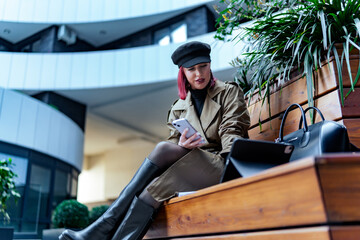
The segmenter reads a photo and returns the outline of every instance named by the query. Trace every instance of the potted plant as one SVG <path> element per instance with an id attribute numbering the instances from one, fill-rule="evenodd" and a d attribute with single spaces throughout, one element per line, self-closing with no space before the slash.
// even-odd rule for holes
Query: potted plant
<path id="1" fill-rule="evenodd" d="M 240 31 L 235 37 L 227 40 L 240 41 L 246 41 L 250 43 L 242 55 L 233 60 L 232 64 L 239 70 L 236 80 L 245 88 L 246 96 L 251 97 L 256 91 L 261 101 L 261 105 L 266 104 L 269 108 L 267 112 L 271 115 L 270 93 L 279 90 L 279 85 L 282 87 L 292 81 L 295 71 L 300 74 L 297 79 L 303 78 L 306 83 L 304 87 L 306 97 L 309 105 L 314 105 L 314 97 L 317 78 L 321 75 L 318 71 L 327 71 L 329 67 L 335 76 L 337 83 L 335 87 L 340 96 L 339 97 L 342 106 L 346 105 L 345 99 L 355 91 L 360 75 L 360 64 L 354 64 L 351 54 L 359 55 L 360 11 L 360 0 L 292 0 L 288 1 L 276 0 L 264 1 L 232 0 L 219 2 L 226 3 L 227 8 L 219 12 L 221 16 L 218 20 L 217 39 L 226 40 L 236 30 Z M 252 20 L 250 24 L 243 25 L 244 20 Z M 349 83 L 344 82 L 344 75 L 347 75 Z M 273 114 L 278 115 L 285 109 L 281 109 Z M 263 120 L 259 118 L 260 127 Z M 344 119 L 338 116 L 334 119 Z M 345 90 L 344 86 L 350 88 Z"/>
<path id="2" fill-rule="evenodd" d="M 321 61 L 328 60 L 333 56 L 336 62 L 340 91 L 343 87 L 342 76 L 342 66 L 345 65 L 349 73 L 351 72 L 349 53 L 354 49 L 360 50 L 359 42 L 360 24 L 360 0 L 298 0 L 286 1 L 278 0 L 262 1 L 232 0 L 228 2 L 223 0 L 219 2 L 227 2 L 227 8 L 220 12 L 221 17 L 217 20 L 218 24 L 216 38 L 223 40 L 237 28 L 244 30 L 233 39 L 239 41 L 247 39 L 251 42 L 251 47 L 240 57 L 234 59 L 233 64 L 238 66 L 240 73 L 247 69 L 255 69 L 245 81 L 242 77 L 238 80 L 245 82 L 252 92 L 256 89 L 267 87 L 276 80 L 287 81 L 295 68 L 307 77 L 309 103 L 312 104 L 313 88 L 313 70 L 322 67 Z M 360 77 L 360 65 L 354 80 L 350 73 L 351 92 Z M 244 19 L 254 20 L 253 24 L 245 27 L 240 27 Z M 341 101 L 346 97 L 341 94 Z"/>
<path id="3" fill-rule="evenodd" d="M 89 212 L 87 206 L 73 199 L 69 200 L 65 200 L 60 203 L 55 209 L 52 216 L 52 224 L 53 229 L 43 229 L 43 240 L 57 240 L 62 231 L 64 231 L 65 228 L 79 230 L 84 228 L 88 226 L 89 218 Z"/>
<path id="4" fill-rule="evenodd" d="M 97 206 L 93 207 L 89 213 L 89 224 L 90 224 L 94 222 L 108 210 L 109 206 L 110 205 L 99 205 L 101 206 Z"/>
<path id="5" fill-rule="evenodd" d="M 10 221 L 10 217 L 7 211 L 7 204 L 11 197 L 16 199 L 20 198 L 20 194 L 16 190 L 14 179 L 17 175 L 13 172 L 11 168 L 13 164 L 12 159 L 11 158 L 5 159 L 0 160 L 0 194 L 1 192 L 0 199 L 0 216 L 4 227 L 0 227 L 0 233 L 1 239 L 8 240 L 13 240 L 13 235 L 14 229 L 10 227 L 5 227 Z"/>

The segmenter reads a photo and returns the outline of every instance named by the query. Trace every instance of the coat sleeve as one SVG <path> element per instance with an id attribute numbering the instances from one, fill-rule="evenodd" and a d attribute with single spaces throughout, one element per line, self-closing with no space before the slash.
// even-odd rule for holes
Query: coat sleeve
<path id="1" fill-rule="evenodd" d="M 172 106 L 168 113 L 167 122 L 167 126 L 169 129 L 169 135 L 167 139 L 167 141 L 174 142 L 172 143 L 178 144 L 180 136 L 181 135 L 178 130 L 175 129 L 175 127 L 173 127 L 172 122 L 173 121 L 179 118 L 178 114 L 175 113 L 178 112 L 173 110 L 173 106 L 174 106 L 176 102 L 172 105 Z"/>
<path id="2" fill-rule="evenodd" d="M 250 118 L 246 103 L 244 99 L 244 95 L 240 87 L 235 83 L 227 84 L 228 88 L 223 97 L 222 106 L 222 120 L 219 127 L 219 135 L 221 139 L 222 149 L 221 154 L 230 152 L 231 146 L 234 139 L 239 137 L 248 138 L 248 129 L 250 125 Z"/>

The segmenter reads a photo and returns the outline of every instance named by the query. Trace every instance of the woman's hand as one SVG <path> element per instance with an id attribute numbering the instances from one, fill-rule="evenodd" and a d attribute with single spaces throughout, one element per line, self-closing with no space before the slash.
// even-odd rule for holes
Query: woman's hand
<path id="1" fill-rule="evenodd" d="M 204 144 L 200 142 L 204 139 L 199 135 L 201 134 L 197 133 L 196 133 L 191 136 L 192 137 L 186 138 L 186 135 L 189 130 L 187 127 L 182 134 L 181 134 L 178 145 L 188 149 L 193 149 L 197 147 L 199 147 L 203 145 Z M 200 136 L 200 138 L 196 140 L 195 139 Z"/>

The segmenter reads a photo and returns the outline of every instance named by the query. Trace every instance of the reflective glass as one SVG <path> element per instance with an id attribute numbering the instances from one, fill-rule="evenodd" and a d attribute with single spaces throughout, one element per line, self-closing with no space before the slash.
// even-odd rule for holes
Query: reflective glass
<path id="1" fill-rule="evenodd" d="M 14 165 L 13 164 L 12 169 L 17 175 L 16 179 L 15 177 L 15 182 L 16 186 L 21 185 L 19 186 L 25 185 L 26 181 L 27 173 L 28 159 L 12 155 L 8 154 L 0 153 L 0 159 L 11 158 Z"/>
<path id="2" fill-rule="evenodd" d="M 169 28 L 167 27 L 154 32 L 154 42 L 155 44 L 164 45 L 168 45 L 170 42 L 170 35 Z"/>
<path id="3" fill-rule="evenodd" d="M 50 187 L 51 175 L 51 169 L 43 167 L 36 164 L 33 164 L 31 168 L 30 185 L 29 194 L 29 198 L 26 205 L 25 216 L 28 217 L 34 216 L 38 206 L 33 205 L 36 204 L 36 200 L 40 193 L 41 202 L 39 216 L 41 218 L 46 218 L 47 216 L 48 204 Z"/>
<path id="4" fill-rule="evenodd" d="M 186 41 L 187 39 L 187 25 L 184 23 L 177 23 L 179 24 L 174 24 L 171 29 L 172 29 L 171 34 L 171 39 L 173 43 L 177 43 Z"/>
<path id="5" fill-rule="evenodd" d="M 77 183 L 78 183 L 77 179 L 73 177 L 72 180 L 71 195 L 71 197 L 76 198 L 77 194 Z"/>
<path id="6" fill-rule="evenodd" d="M 20 231 L 22 209 L 24 198 L 25 188 L 27 173 L 28 159 L 4 153 L 0 153 L 0 159 L 11 158 L 13 163 L 12 170 L 17 176 L 15 180 L 16 189 L 21 196 L 20 199 L 9 198 L 11 199 L 7 202 L 7 211 L 10 218 L 10 222 L 6 222 L 0 221 L 0 226 L 9 226 L 14 227 L 14 231 L 16 232 Z"/>
<path id="7" fill-rule="evenodd" d="M 31 185 L 30 185 L 28 190 L 27 199 L 25 206 L 24 213 L 24 217 L 22 223 L 21 232 L 28 232 L 33 233 L 37 232 L 38 228 L 39 218 L 43 203 L 42 202 L 43 198 L 42 193 L 43 189 L 41 185 L 42 184 L 33 184 Z M 45 205 L 47 205 L 46 202 L 47 202 L 45 199 Z"/>
<path id="8" fill-rule="evenodd" d="M 71 177 L 70 173 L 59 170 L 56 170 L 55 175 L 54 189 L 54 193 L 52 205 L 52 208 L 55 208 L 59 203 L 67 198 L 70 194 L 70 181 Z"/>

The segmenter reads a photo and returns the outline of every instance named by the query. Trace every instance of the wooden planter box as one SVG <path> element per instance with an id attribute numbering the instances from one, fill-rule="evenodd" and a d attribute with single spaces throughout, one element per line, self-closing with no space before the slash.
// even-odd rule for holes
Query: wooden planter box
<path id="1" fill-rule="evenodd" d="M 324 66 L 315 72 L 315 81 L 314 105 L 320 109 L 326 120 L 332 120 L 337 121 L 343 124 L 347 127 L 351 143 L 360 148 L 360 80 L 356 85 L 355 92 L 353 92 L 345 99 L 344 106 L 341 105 L 338 83 L 336 65 L 333 59 L 329 63 L 325 63 Z M 306 78 L 296 77 L 283 87 L 273 92 L 270 97 L 271 120 L 270 121 L 267 102 L 261 107 L 261 101 L 257 101 L 256 94 L 251 100 L 249 110 L 251 118 L 251 126 L 249 131 L 249 135 L 251 139 L 274 141 L 279 136 L 279 132 L 282 116 L 287 107 L 293 103 L 300 103 L 305 109 L 307 106 L 307 101 Z M 284 135 L 297 130 L 300 114 L 299 110 L 289 112 L 284 130 Z M 359 56 L 350 56 L 353 80 L 355 78 L 359 64 Z M 348 72 L 345 65 L 343 69 L 344 93 L 346 94 L 350 88 L 350 82 Z M 320 121 L 320 117 L 315 115 L 316 121 Z M 262 124 L 260 130 L 259 119 Z"/>

